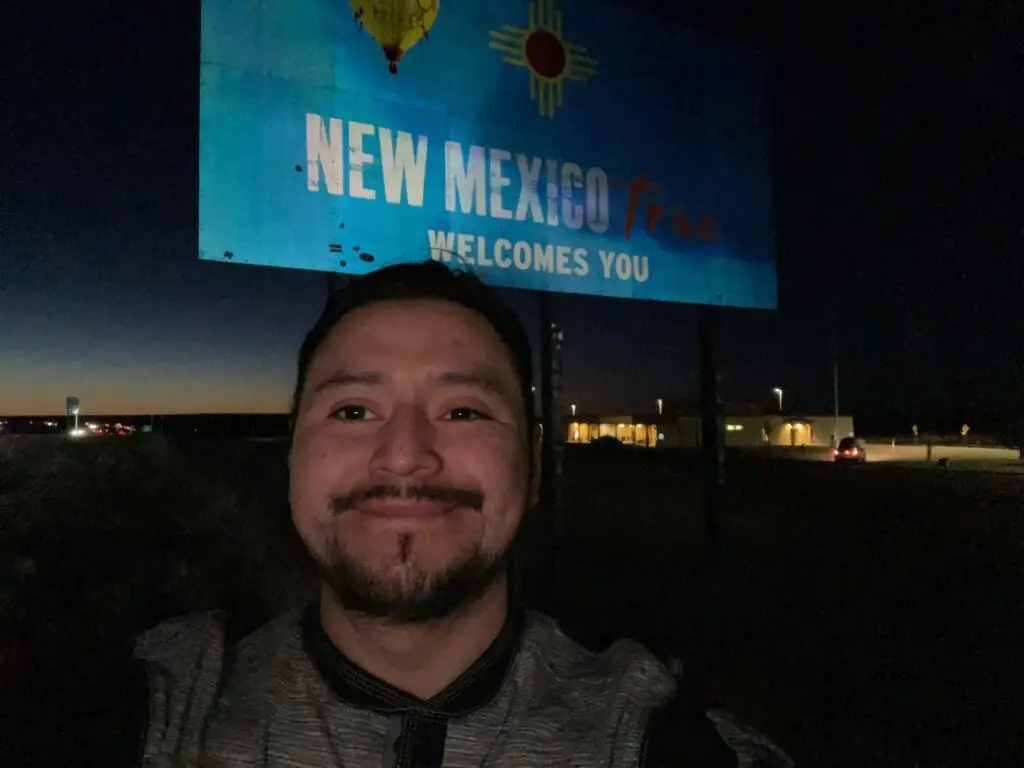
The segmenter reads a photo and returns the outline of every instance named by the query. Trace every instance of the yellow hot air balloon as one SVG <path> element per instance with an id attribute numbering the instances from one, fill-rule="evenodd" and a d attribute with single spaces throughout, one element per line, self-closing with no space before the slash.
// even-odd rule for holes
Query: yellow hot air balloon
<path id="1" fill-rule="evenodd" d="M 397 74 L 398 64 L 405 52 L 422 39 L 426 38 L 437 17 L 439 0 L 350 0 L 356 19 L 370 34 L 381 47 L 389 63 L 389 72 Z"/>

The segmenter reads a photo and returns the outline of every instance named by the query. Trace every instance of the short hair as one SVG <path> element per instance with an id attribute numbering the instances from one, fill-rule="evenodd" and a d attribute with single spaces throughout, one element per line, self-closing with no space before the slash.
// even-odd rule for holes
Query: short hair
<path id="1" fill-rule="evenodd" d="M 391 265 L 354 279 L 329 297 L 326 307 L 306 336 L 299 351 L 296 382 L 292 398 L 290 414 L 293 431 L 297 420 L 300 402 L 312 359 L 332 329 L 349 313 L 358 308 L 385 301 L 420 300 L 446 301 L 467 308 L 484 318 L 497 334 L 509 352 L 521 394 L 528 436 L 534 421 L 534 403 L 532 382 L 533 364 L 529 339 L 518 316 L 501 301 L 493 290 L 487 286 L 475 275 L 462 270 L 453 270 L 438 261 L 429 260 L 424 262 Z"/>

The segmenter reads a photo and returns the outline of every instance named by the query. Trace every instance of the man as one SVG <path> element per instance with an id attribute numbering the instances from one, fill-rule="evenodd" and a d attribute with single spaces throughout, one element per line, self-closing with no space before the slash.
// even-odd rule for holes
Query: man
<path id="1" fill-rule="evenodd" d="M 552 619 L 524 610 L 509 575 L 523 515 L 535 503 L 538 481 L 529 342 L 519 321 L 475 277 L 430 262 L 389 267 L 351 283 L 333 298 L 301 347 L 293 405 L 293 434 L 289 459 L 292 520 L 320 570 L 319 603 L 281 616 L 238 643 L 226 643 L 223 617 L 214 613 L 169 621 L 141 636 L 134 652 L 147 671 L 150 705 L 140 759 L 145 766 L 370 766 L 424 768 L 447 766 L 714 766 L 790 764 L 770 743 L 720 715 L 709 716 L 678 692 L 677 682 L 658 660 L 634 642 L 619 642 L 602 654 L 589 653 L 562 634 Z"/>

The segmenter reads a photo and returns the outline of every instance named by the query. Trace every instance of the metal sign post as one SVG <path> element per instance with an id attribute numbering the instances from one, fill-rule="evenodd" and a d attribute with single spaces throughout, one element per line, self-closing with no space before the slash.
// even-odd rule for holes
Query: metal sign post
<path id="1" fill-rule="evenodd" d="M 718 308 L 711 306 L 702 306 L 699 311 L 698 326 L 700 353 L 701 409 L 701 437 L 703 473 L 706 544 L 705 556 L 709 566 L 718 561 L 721 548 L 721 518 L 724 504 L 725 470 L 724 438 L 725 434 L 720 391 L 720 378 L 718 370 Z"/>
<path id="2" fill-rule="evenodd" d="M 553 294 L 545 292 L 540 294 L 541 318 L 541 348 L 540 352 L 542 427 L 541 466 L 541 507 L 544 517 L 544 534 L 549 553 L 548 572 L 552 579 L 556 576 L 558 551 L 563 541 L 564 529 L 561 488 L 564 441 L 564 427 L 561 410 L 562 390 L 562 331 L 556 317 L 556 299 Z"/>
<path id="3" fill-rule="evenodd" d="M 327 301 L 329 302 L 333 296 L 351 281 L 351 276 L 332 272 L 326 273 Z"/>

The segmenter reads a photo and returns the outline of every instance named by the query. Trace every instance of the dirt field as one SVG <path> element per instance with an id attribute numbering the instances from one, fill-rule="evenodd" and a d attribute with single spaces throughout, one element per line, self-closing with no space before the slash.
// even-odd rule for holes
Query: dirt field
<path id="1" fill-rule="evenodd" d="M 533 592 L 579 636 L 596 646 L 621 633 L 639 637 L 659 653 L 683 656 L 706 675 L 713 697 L 760 726 L 805 766 L 1024 766 L 1024 653 L 1024 476 L 1012 473 L 925 471 L 881 464 L 845 469 L 822 463 L 731 456 L 724 555 L 712 570 L 696 570 L 702 535 L 699 472 L 695 459 L 684 454 L 619 451 L 603 454 L 584 448 L 567 452 L 565 490 L 567 533 L 554 584 Z M 9 438 L 0 440 L 0 546 L 5 554 L 0 637 L 31 638 L 33 650 L 113 643 L 168 614 L 224 604 L 248 627 L 306 595 L 310 581 L 286 513 L 283 443 L 170 443 L 157 439 L 66 442 Z M 9 681 L 28 668 L 8 650 L 0 681 Z M 545 553 L 533 541 L 526 553 L 527 583 Z"/>

